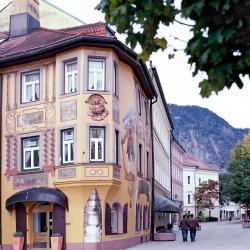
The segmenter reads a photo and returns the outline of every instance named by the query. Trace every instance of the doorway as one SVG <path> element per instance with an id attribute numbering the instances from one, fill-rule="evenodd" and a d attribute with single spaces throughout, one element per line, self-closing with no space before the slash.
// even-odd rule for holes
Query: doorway
<path id="1" fill-rule="evenodd" d="M 53 205 L 50 204 L 46 202 L 39 202 L 38 204 L 37 202 L 33 208 L 32 215 L 32 242 L 33 248 L 50 248 L 50 237 L 52 234 L 52 215 Z"/>

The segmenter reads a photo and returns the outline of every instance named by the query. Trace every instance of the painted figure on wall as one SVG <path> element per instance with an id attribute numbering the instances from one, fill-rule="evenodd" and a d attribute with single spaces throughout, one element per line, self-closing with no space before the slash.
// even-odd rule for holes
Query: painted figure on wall
<path id="1" fill-rule="evenodd" d="M 136 131 L 136 124 L 137 120 L 136 111 L 132 109 L 131 108 L 123 119 L 123 126 L 125 130 L 125 132 L 122 138 L 121 143 L 122 145 L 123 163 L 125 171 L 125 178 L 129 181 L 129 185 L 128 189 L 130 197 L 130 208 L 132 205 L 133 185 L 135 179 L 134 174 L 135 157 L 134 140 L 134 135 Z M 126 147 L 126 152 L 125 150 Z"/>

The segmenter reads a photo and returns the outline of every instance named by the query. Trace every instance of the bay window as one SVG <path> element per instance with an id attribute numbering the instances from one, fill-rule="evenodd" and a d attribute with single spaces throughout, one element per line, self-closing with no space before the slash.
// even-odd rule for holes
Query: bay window
<path id="1" fill-rule="evenodd" d="M 104 161 L 104 148 L 105 132 L 105 128 L 101 127 L 90 127 L 90 161 Z"/>
<path id="2" fill-rule="evenodd" d="M 77 62 L 75 61 L 71 62 L 69 62 L 65 63 L 65 79 L 64 92 L 65 94 L 72 93 L 77 91 Z"/>
<path id="3" fill-rule="evenodd" d="M 74 159 L 74 130 L 72 129 L 65 129 L 67 130 L 62 130 L 61 138 L 62 144 L 62 164 L 64 164 L 73 163 Z"/>
<path id="4" fill-rule="evenodd" d="M 101 58 L 89 58 L 88 61 L 88 90 L 92 90 L 103 91 L 105 90 L 105 60 Z"/>

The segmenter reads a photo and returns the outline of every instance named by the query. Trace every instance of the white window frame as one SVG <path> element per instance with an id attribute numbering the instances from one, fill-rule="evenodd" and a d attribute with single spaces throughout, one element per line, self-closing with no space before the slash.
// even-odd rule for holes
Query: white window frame
<path id="1" fill-rule="evenodd" d="M 39 169 L 40 167 L 40 147 L 39 142 L 40 144 L 39 136 L 34 136 L 32 137 L 22 138 L 22 150 L 23 166 L 23 170 L 28 170 Z M 31 139 L 35 139 L 33 138 L 37 138 L 37 144 L 38 146 L 33 147 L 29 147 L 25 148 L 25 141 Z M 25 153 L 27 152 L 31 152 L 31 167 L 26 167 L 25 158 Z M 38 151 L 39 159 L 39 164 L 38 166 L 34 166 L 34 151 Z"/>
<path id="2" fill-rule="evenodd" d="M 105 77 L 106 65 L 105 65 L 106 63 L 105 58 L 99 58 L 89 57 L 88 60 L 88 90 L 91 91 L 105 91 Z M 94 87 L 92 90 L 90 87 L 90 77 L 89 77 L 91 69 L 90 68 L 90 62 L 102 62 L 103 64 L 103 69 L 101 70 L 97 70 L 97 68 L 95 72 L 93 69 L 94 79 Z M 97 88 L 96 75 L 98 73 L 102 72 L 100 73 L 102 73 L 102 87 L 99 89 Z"/>
<path id="3" fill-rule="evenodd" d="M 36 102 L 40 100 L 40 71 L 33 71 L 31 72 L 23 73 L 22 76 L 22 103 Z M 35 81 L 26 82 L 25 79 L 26 76 L 29 75 L 34 75 L 32 74 L 37 74 L 39 75 L 39 79 Z M 32 93 L 31 94 L 32 98 L 31 102 L 30 100 L 27 100 L 27 86 L 28 86 L 31 85 L 32 89 Z M 38 95 L 38 99 L 37 100 L 35 99 L 36 91 L 36 87 L 37 83 L 39 87 Z"/>
<path id="4" fill-rule="evenodd" d="M 65 62 L 64 67 L 64 78 L 65 76 L 64 85 L 64 94 L 68 94 L 77 92 L 77 83 L 78 75 L 77 64 L 77 60 L 73 60 L 75 61 Z M 67 70 L 67 66 L 74 64 L 76 65 L 76 70 L 75 70 L 68 72 Z M 72 91 L 69 90 L 69 86 L 68 77 L 71 76 L 72 76 Z"/>
<path id="5" fill-rule="evenodd" d="M 73 163 L 74 161 L 74 130 L 75 129 L 72 128 L 63 130 L 62 131 L 61 139 L 62 143 L 62 164 L 66 164 Z M 68 131 L 72 131 L 73 135 L 73 139 L 67 140 L 65 140 L 65 136 L 64 133 Z M 68 152 L 68 159 L 70 160 L 66 160 L 65 147 L 67 144 Z M 71 154 L 71 144 L 73 144 L 73 157 Z"/>
<path id="6" fill-rule="evenodd" d="M 89 149 L 90 147 L 89 154 L 89 158 L 91 162 L 104 162 L 105 160 L 105 127 L 101 127 L 91 126 L 89 129 Z M 103 138 L 92 138 L 91 135 L 92 134 L 91 131 L 93 129 L 102 129 L 103 131 Z M 102 158 L 100 159 L 98 159 L 98 143 L 101 142 L 102 146 Z M 95 146 L 95 156 L 96 156 L 93 160 L 91 157 L 91 146 L 93 142 Z"/>

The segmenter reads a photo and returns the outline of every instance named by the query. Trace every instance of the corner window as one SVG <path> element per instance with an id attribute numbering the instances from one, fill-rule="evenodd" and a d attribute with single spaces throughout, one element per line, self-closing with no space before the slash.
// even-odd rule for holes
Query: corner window
<path id="1" fill-rule="evenodd" d="M 22 94 L 21 99 L 22 103 L 25 103 L 39 101 L 40 95 L 40 72 L 38 71 L 35 71 L 31 72 L 22 74 L 22 85 L 21 90 L 22 88 Z"/>
<path id="2" fill-rule="evenodd" d="M 115 62 L 114 61 L 113 68 L 113 75 L 114 87 L 113 85 L 114 89 L 114 95 L 118 97 L 119 96 L 119 92 L 118 77 L 118 64 Z"/>
<path id="3" fill-rule="evenodd" d="M 62 130 L 61 136 L 62 146 L 62 164 L 74 163 L 74 130 L 72 129 L 68 129 L 66 130 Z"/>
<path id="4" fill-rule="evenodd" d="M 105 129 L 102 127 L 90 127 L 90 161 L 104 161 L 104 143 Z"/>
<path id="5" fill-rule="evenodd" d="M 142 173 L 142 146 L 140 143 L 139 145 L 138 160 L 138 173 Z"/>
<path id="6" fill-rule="evenodd" d="M 119 162 L 119 131 L 117 130 L 115 130 L 115 164 L 117 164 L 118 166 Z"/>
<path id="7" fill-rule="evenodd" d="M 141 94 L 139 88 L 138 90 L 138 107 L 139 115 L 141 115 Z"/>
<path id="8" fill-rule="evenodd" d="M 37 136 L 35 137 L 31 137 L 22 139 L 22 152 L 23 166 L 23 170 L 27 170 L 38 169 L 39 167 L 39 137 Z"/>
<path id="9" fill-rule="evenodd" d="M 105 60 L 100 58 L 89 58 L 88 61 L 88 90 L 92 90 L 103 91 L 105 90 Z"/>
<path id="10" fill-rule="evenodd" d="M 64 92 L 65 94 L 72 93 L 76 92 L 77 90 L 77 62 L 75 61 L 71 61 L 73 62 L 69 62 L 65 63 L 65 73 Z"/>

